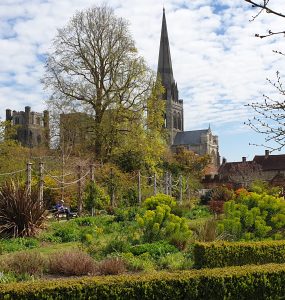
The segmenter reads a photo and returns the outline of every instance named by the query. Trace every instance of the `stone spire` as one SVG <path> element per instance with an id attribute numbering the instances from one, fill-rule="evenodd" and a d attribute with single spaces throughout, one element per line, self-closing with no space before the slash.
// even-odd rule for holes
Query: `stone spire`
<path id="1" fill-rule="evenodd" d="M 175 83 L 173 75 L 172 65 L 168 35 L 167 28 L 165 13 L 165 9 L 163 7 L 163 14 L 162 23 L 161 34 L 160 45 L 158 63 L 158 68 L 157 72 L 160 77 L 162 81 L 162 85 L 164 86 L 166 94 L 166 100 L 170 100 L 172 97 L 172 100 L 177 100 L 175 96 L 175 93 L 173 93 L 175 89 Z"/>

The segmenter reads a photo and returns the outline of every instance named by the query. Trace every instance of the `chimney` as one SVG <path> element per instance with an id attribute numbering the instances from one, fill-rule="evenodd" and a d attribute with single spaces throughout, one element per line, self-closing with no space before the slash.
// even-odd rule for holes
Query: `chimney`
<path id="1" fill-rule="evenodd" d="M 225 157 L 223 157 L 222 161 L 222 165 L 226 164 L 227 161 Z"/>
<path id="2" fill-rule="evenodd" d="M 246 157 L 242 157 L 242 161 L 243 163 L 246 162 Z"/>
<path id="3" fill-rule="evenodd" d="M 265 157 L 266 159 L 269 155 L 269 150 L 265 150 Z"/>

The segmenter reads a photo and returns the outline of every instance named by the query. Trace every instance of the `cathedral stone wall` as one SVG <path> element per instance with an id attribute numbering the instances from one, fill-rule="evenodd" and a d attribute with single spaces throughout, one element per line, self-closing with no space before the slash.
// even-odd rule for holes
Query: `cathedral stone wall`
<path id="1" fill-rule="evenodd" d="M 6 120 L 10 124 L 6 126 L 16 126 L 16 133 L 15 140 L 19 141 L 23 146 L 28 147 L 33 147 L 44 146 L 48 147 L 49 143 L 49 113 L 46 109 L 43 113 L 33 112 L 29 106 L 25 106 L 25 111 L 13 111 L 13 112 L 9 109 L 6 110 Z"/>

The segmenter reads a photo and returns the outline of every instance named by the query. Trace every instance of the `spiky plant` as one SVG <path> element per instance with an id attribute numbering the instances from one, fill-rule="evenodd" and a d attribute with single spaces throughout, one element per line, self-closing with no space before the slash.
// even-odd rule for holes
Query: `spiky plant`
<path id="1" fill-rule="evenodd" d="M 45 209 L 41 205 L 38 198 L 38 191 L 34 189 L 29 193 L 25 187 L 21 186 L 19 182 L 10 181 L 6 181 L 0 189 L 0 235 L 6 237 L 21 237 L 34 236 L 38 231 L 42 225 L 45 218 Z"/>

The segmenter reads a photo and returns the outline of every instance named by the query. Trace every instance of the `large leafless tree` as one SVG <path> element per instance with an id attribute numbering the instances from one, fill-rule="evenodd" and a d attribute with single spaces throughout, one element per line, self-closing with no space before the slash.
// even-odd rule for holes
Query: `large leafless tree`
<path id="1" fill-rule="evenodd" d="M 102 154 L 102 148 L 104 147 L 103 126 L 112 112 L 127 111 L 137 112 L 144 109 L 154 81 L 154 77 L 142 58 L 138 54 L 128 28 L 128 24 L 126 20 L 116 17 L 112 8 L 105 5 L 94 7 L 84 11 L 77 12 L 67 25 L 63 28 L 59 29 L 53 43 L 53 51 L 49 54 L 46 65 L 46 71 L 43 81 L 46 87 L 51 93 L 52 104 L 63 102 L 77 103 L 88 109 L 94 120 L 92 136 L 94 140 L 94 150 L 98 159 Z"/>
<path id="2" fill-rule="evenodd" d="M 275 96 L 271 97 L 267 95 L 263 95 L 263 101 L 258 102 L 254 102 L 248 105 L 250 107 L 255 111 L 256 115 L 253 119 L 248 120 L 247 124 L 255 131 L 265 135 L 265 143 L 261 145 L 272 150 L 281 150 L 285 145 L 285 90 L 282 83 L 280 72 L 276 71 L 276 80 L 266 79 L 272 86 L 275 91 Z M 252 17 L 251 21 L 254 21 L 262 13 L 267 13 L 278 17 L 285 18 L 285 14 L 284 14 L 273 9 L 270 5 L 270 0 L 255 1 L 247 0 L 243 0 L 252 5 L 253 8 L 257 10 L 256 14 Z M 285 34 L 285 30 L 280 30 L 276 31 L 268 30 L 268 32 L 260 34 L 256 32 L 255 36 L 261 38 L 266 38 L 275 35 Z M 283 51 L 273 50 L 276 54 L 284 55 Z"/>

